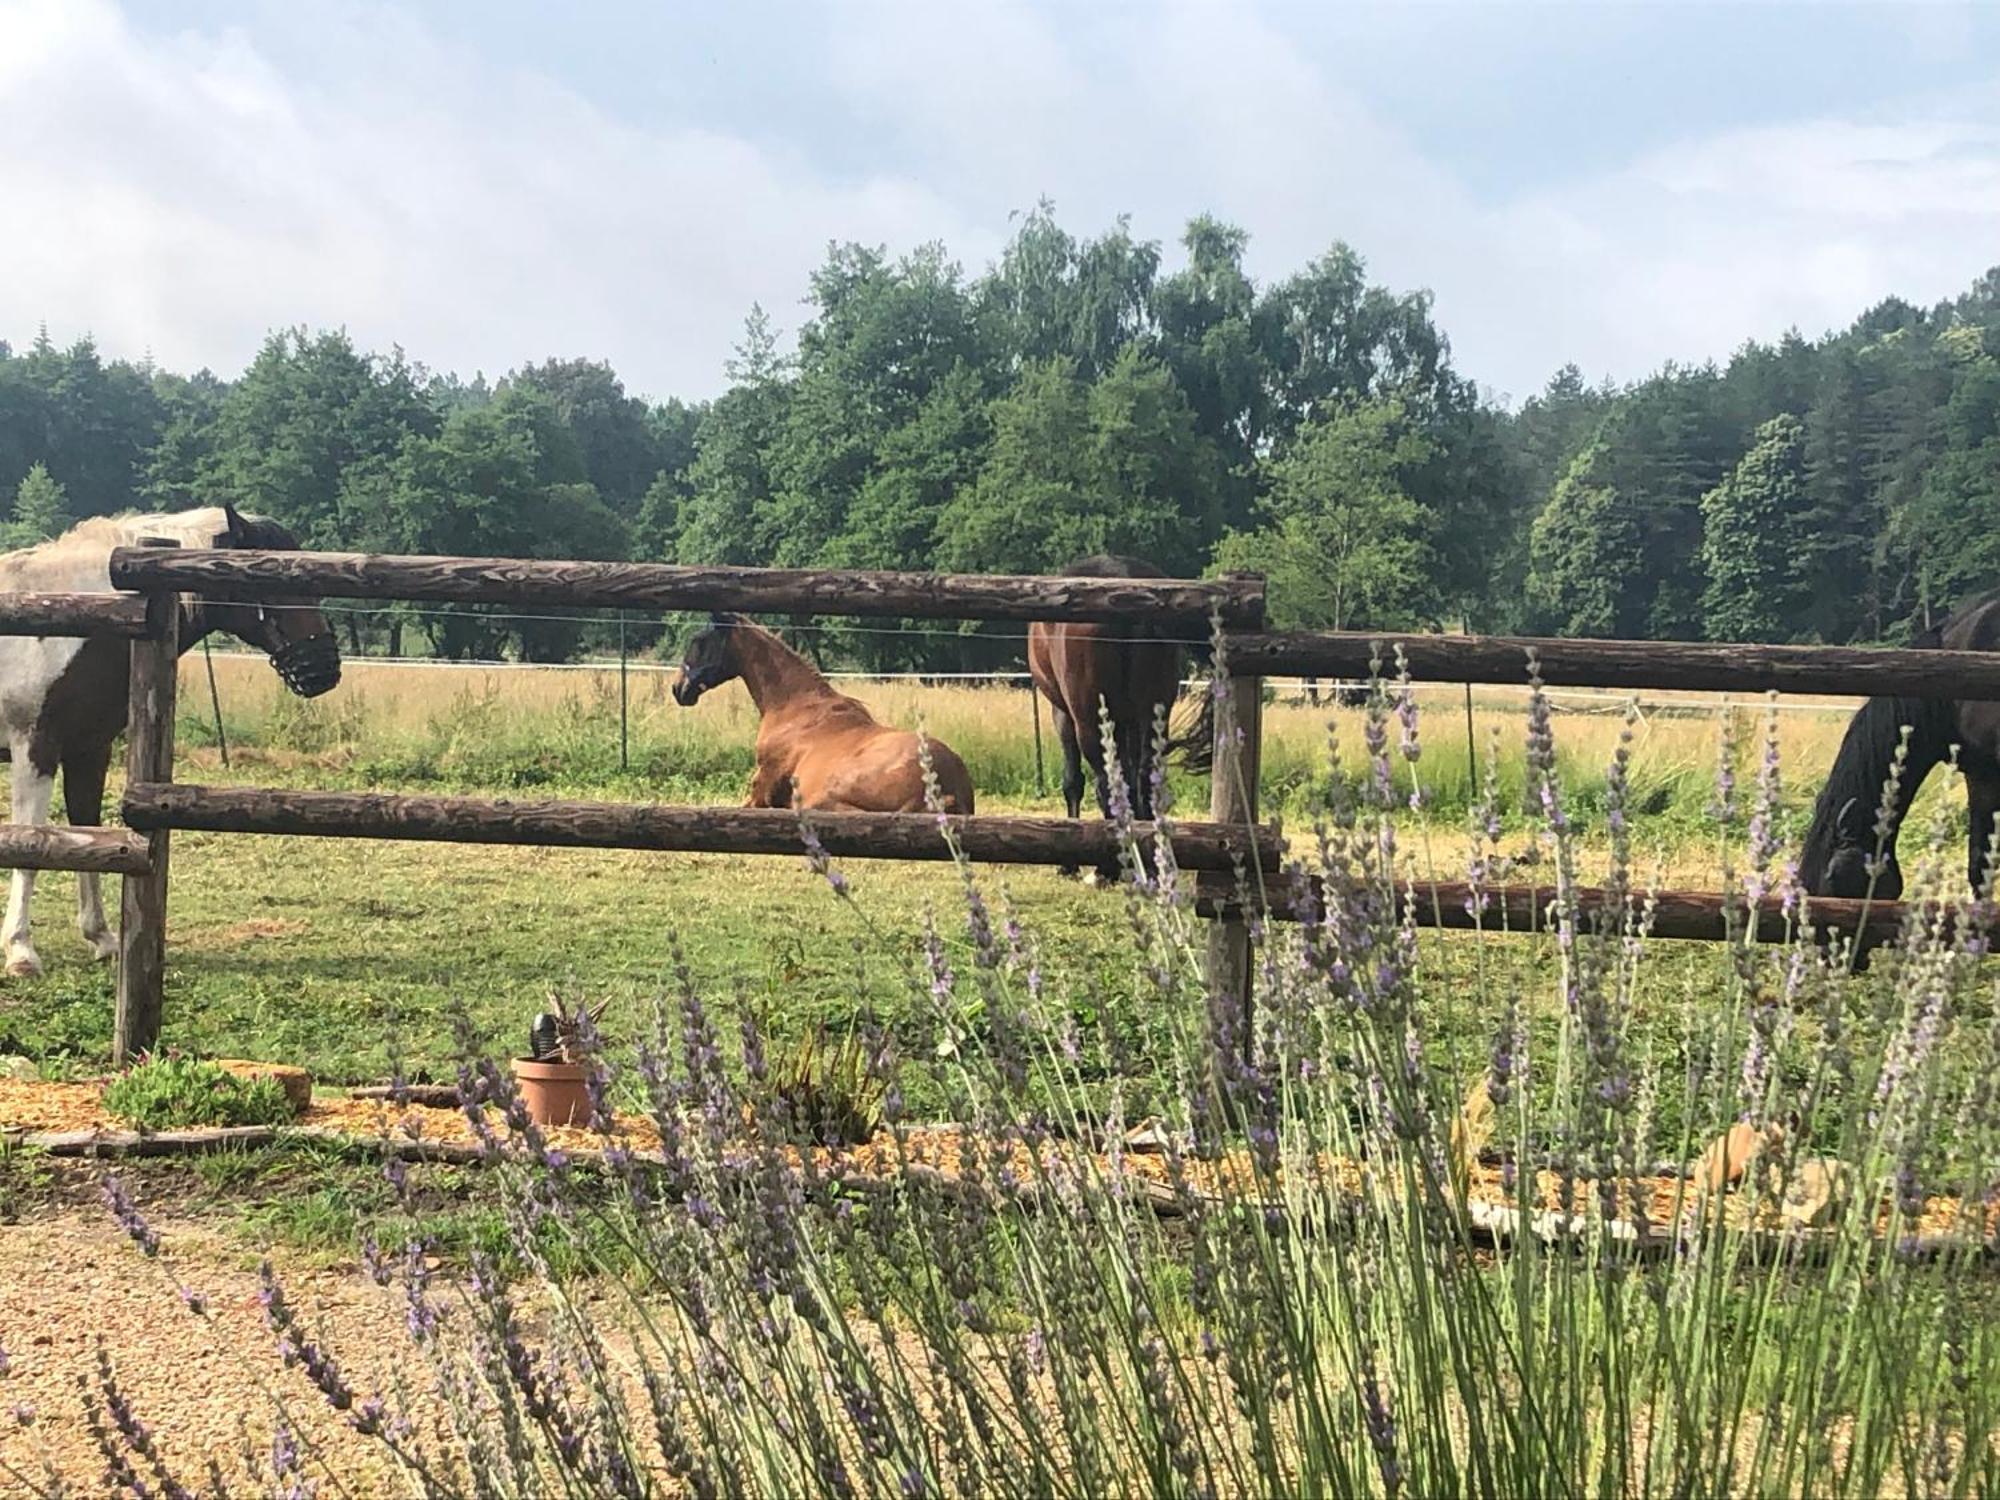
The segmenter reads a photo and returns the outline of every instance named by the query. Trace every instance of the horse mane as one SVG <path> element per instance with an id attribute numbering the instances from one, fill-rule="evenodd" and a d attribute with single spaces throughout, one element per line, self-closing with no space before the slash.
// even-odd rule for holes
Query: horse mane
<path id="1" fill-rule="evenodd" d="M 0 554 L 0 587 L 31 589 L 38 574 L 69 569 L 106 557 L 118 546 L 134 545 L 143 537 L 165 537 L 185 546 L 213 546 L 229 533 L 228 511 L 222 506 L 211 506 L 170 513 L 124 513 L 86 518 L 55 537 L 26 547 Z"/>
<path id="2" fill-rule="evenodd" d="M 1104 553 L 1076 558 L 1062 568 L 1063 576 L 1111 578 L 1162 578 L 1168 576 L 1162 569 L 1144 560 L 1124 555 Z"/>

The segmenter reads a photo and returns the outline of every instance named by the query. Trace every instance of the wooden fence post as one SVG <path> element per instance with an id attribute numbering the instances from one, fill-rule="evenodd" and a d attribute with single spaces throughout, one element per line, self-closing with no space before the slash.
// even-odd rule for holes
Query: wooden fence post
<path id="1" fill-rule="evenodd" d="M 1258 785 L 1261 754 L 1261 678 L 1232 676 L 1227 680 L 1215 713 L 1210 817 L 1218 824 L 1241 828 L 1253 826 L 1258 819 Z M 1212 993 L 1218 1005 L 1226 1005 L 1233 996 L 1238 1002 L 1239 1047 L 1246 1062 L 1254 1055 L 1253 973 L 1249 927 L 1240 913 L 1213 922 L 1209 935 L 1208 958 Z"/>
<path id="2" fill-rule="evenodd" d="M 155 1045 L 160 1031 L 163 1005 L 169 834 L 163 830 L 148 834 L 150 871 L 122 878 L 119 953 L 112 1050 L 114 1066 L 122 1066 Z M 131 651 L 126 769 L 127 784 L 166 782 L 172 779 L 178 662 L 179 603 L 177 594 L 155 590 L 146 596 L 148 634 L 133 643 Z M 175 543 L 148 539 L 143 545 L 171 546 Z"/>

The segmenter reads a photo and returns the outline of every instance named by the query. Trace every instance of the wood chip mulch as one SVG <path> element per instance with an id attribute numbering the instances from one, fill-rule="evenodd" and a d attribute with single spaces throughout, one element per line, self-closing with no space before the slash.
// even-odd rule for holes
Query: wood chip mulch
<path id="1" fill-rule="evenodd" d="M 852 1182 L 888 1182 L 911 1173 L 960 1182 L 969 1177 L 1012 1190 L 1114 1168 L 1109 1158 L 1060 1141 L 1046 1145 L 1039 1165 L 1018 1142 L 1001 1147 L 958 1126 L 933 1124 L 880 1135 L 864 1145 L 813 1152 L 815 1169 Z M 411 1148 L 467 1153 L 478 1141 L 461 1110 L 320 1094 L 291 1127 L 298 1133 Z M 100 1082 L 51 1083 L 0 1080 L 0 1134 L 19 1134 L 31 1143 L 61 1136 L 67 1148 L 87 1152 L 92 1141 L 132 1140 L 130 1129 L 104 1112 Z M 1216 1161 L 1186 1160 L 1186 1187 L 1205 1199 L 1255 1197 L 1260 1190 L 1247 1155 L 1236 1151 Z M 1517 1216 L 1518 1189 L 1495 1164 L 1475 1165 L 1468 1192 L 1478 1226 L 1500 1232 Z M 1700 1197 L 1686 1177 L 1650 1176 L 1638 1179 L 1646 1200 L 1641 1224 L 1657 1229 L 1701 1211 Z M 1165 1154 L 1137 1149 L 1119 1151 L 1114 1167 L 1165 1213 L 1174 1211 L 1176 1194 Z M 1914 1232 L 1927 1241 L 1945 1242 L 1970 1228 L 1959 1199 L 1929 1197 Z M 1561 1231 L 1565 1186 L 1552 1172 L 1540 1172 L 1536 1184 L 1542 1232 Z M 579 1126 L 549 1128 L 549 1142 L 578 1159 L 595 1159 L 606 1144 L 603 1137 Z M 1361 1165 L 1350 1160 L 1323 1160 L 1315 1187 L 1359 1191 L 1365 1182 Z M 660 1141 L 650 1119 L 620 1114 L 617 1131 L 631 1150 L 657 1151 Z M 1594 1207 L 1594 1184 L 1569 1184 L 1568 1214 L 1584 1215 Z M 1732 1222 L 1742 1225 L 1754 1216 L 1749 1198 L 1733 1194 L 1726 1202 Z M 1986 1214 L 1985 1239 L 2000 1242 L 2000 1203 L 1991 1203 Z M 1632 1220 L 1631 1188 L 1621 1185 L 1617 1201 L 1621 1222 Z M 1760 1228 L 1783 1229 L 1785 1222 L 1769 1209 L 1756 1219 Z M 1881 1219 L 1886 1230 L 1891 1215 L 1885 1203 Z"/>

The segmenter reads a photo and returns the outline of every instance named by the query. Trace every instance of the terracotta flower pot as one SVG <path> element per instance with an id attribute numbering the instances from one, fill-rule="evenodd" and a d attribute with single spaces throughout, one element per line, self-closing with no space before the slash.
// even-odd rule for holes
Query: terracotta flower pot
<path id="1" fill-rule="evenodd" d="M 538 1125 L 561 1126 L 586 1122 L 591 1111 L 586 1082 L 589 1068 L 585 1064 L 517 1058 L 512 1061 L 512 1072 L 530 1116 Z"/>

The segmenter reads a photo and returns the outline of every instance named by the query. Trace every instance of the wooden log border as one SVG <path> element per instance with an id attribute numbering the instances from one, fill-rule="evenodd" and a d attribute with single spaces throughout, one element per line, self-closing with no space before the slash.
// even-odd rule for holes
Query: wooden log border
<path id="1" fill-rule="evenodd" d="M 1395 672 L 1395 649 L 1401 646 L 1414 680 L 1516 685 L 1528 682 L 1528 651 L 1537 653 L 1544 682 L 1551 685 L 1760 694 L 1765 693 L 2000 699 L 2000 654 L 1970 651 L 1433 635 L 1283 632 L 1230 635 L 1228 647 L 1231 670 L 1245 674 L 1366 679 L 1372 658 L 1379 657 L 1385 675 Z"/>
<path id="2" fill-rule="evenodd" d="M 1177 625 L 1204 639 L 1213 613 L 1227 626 L 1255 627 L 1264 621 L 1265 585 L 1260 577 L 1208 581 L 678 566 L 661 564 L 182 548 L 170 556 L 124 547 L 111 554 L 110 576 L 116 587 L 138 590 L 170 589 L 230 598 L 339 597 L 653 611 L 731 610 L 771 614 L 806 614 L 1070 622 L 1136 622 Z"/>
<path id="3" fill-rule="evenodd" d="M 126 789 L 122 815 L 130 827 L 146 832 L 173 830 L 734 854 L 803 854 L 802 817 L 788 809 L 663 806 L 564 800 L 514 801 L 470 797 L 218 787 L 181 783 L 136 782 Z M 1110 823 L 1062 818 L 973 815 L 810 813 L 804 819 L 829 854 L 838 858 L 946 860 L 953 854 L 939 828 L 942 820 L 968 858 L 980 863 L 1087 864 L 1117 857 L 1118 833 Z M 1283 844 L 1276 826 L 1259 828 L 1254 838 L 1242 827 L 1180 823 L 1170 825 L 1175 859 L 1188 870 L 1228 871 L 1242 858 L 1275 873 Z M 1136 825 L 1142 847 L 1152 842 L 1152 825 Z"/>

